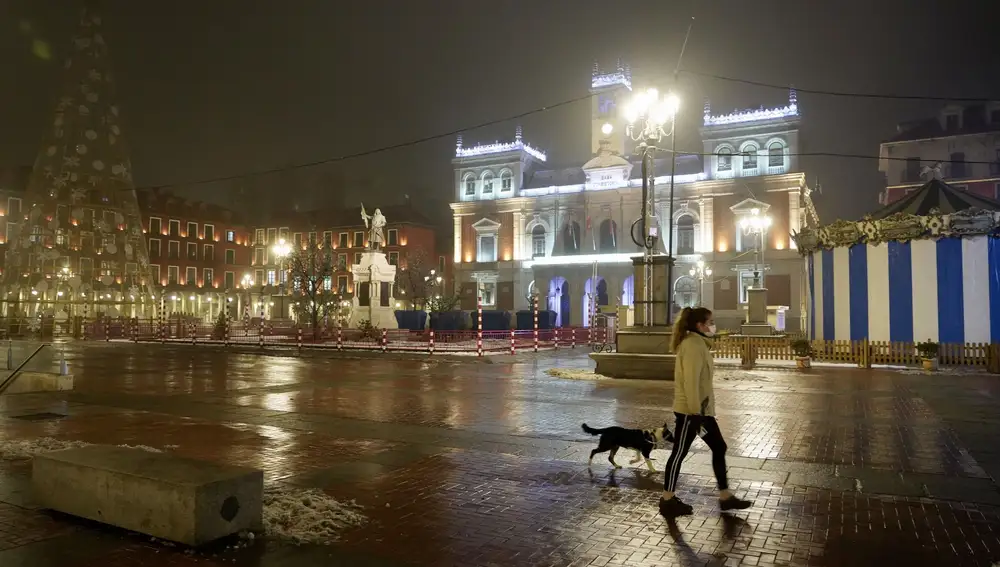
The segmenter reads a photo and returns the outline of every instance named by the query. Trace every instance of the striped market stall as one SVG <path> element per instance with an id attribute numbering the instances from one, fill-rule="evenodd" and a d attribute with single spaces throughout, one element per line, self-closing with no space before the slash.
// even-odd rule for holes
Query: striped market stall
<path id="1" fill-rule="evenodd" d="M 1000 237 L 1000 203 L 952 187 L 935 178 L 908 195 L 858 222 L 841 221 L 814 229 L 805 229 L 793 237 L 805 258 L 808 284 L 809 335 L 814 340 L 862 340 L 912 343 L 926 341 L 953 344 L 1000 342 Z"/>

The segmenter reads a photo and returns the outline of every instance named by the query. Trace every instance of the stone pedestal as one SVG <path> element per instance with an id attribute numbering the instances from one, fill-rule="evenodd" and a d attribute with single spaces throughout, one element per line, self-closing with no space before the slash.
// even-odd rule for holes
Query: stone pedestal
<path id="1" fill-rule="evenodd" d="M 751 336 L 756 336 L 769 335 L 773 334 L 773 329 L 768 321 L 767 308 L 767 288 L 750 288 L 747 290 L 748 298 L 748 309 L 747 320 L 741 327 L 741 334 Z"/>
<path id="2" fill-rule="evenodd" d="M 354 293 L 353 306 L 349 323 L 349 328 L 357 328 L 362 320 L 368 320 L 380 329 L 397 329 L 398 325 L 395 316 L 394 282 L 397 267 L 389 264 L 385 254 L 380 251 L 367 251 L 362 254 L 360 263 L 351 266 L 354 285 Z"/>
<path id="3" fill-rule="evenodd" d="M 652 301 L 651 325 L 644 326 L 645 314 L 642 301 L 644 284 L 643 258 L 634 258 L 634 325 L 620 329 L 616 337 L 616 353 L 593 353 L 589 355 L 597 364 L 596 373 L 614 378 L 673 380 L 675 358 L 670 349 L 672 330 L 667 324 L 669 311 L 667 268 L 674 259 L 666 255 L 653 256 Z"/>

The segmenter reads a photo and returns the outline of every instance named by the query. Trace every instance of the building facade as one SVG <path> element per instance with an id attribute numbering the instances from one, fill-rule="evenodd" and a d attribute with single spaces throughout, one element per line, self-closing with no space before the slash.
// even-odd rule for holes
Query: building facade
<path id="1" fill-rule="evenodd" d="M 889 204 L 918 189 L 930 178 L 940 178 L 957 190 L 965 190 L 990 199 L 1000 199 L 1000 102 L 967 106 L 951 105 L 944 107 L 936 116 L 897 125 L 897 135 L 881 144 L 879 169 L 885 177 L 886 188 L 879 198 L 880 204 Z M 937 170 L 932 176 L 928 169 Z"/>
<path id="2" fill-rule="evenodd" d="M 593 302 L 600 306 L 633 305 L 634 287 L 632 257 L 642 254 L 629 232 L 641 209 L 641 168 L 618 109 L 632 92 L 630 72 L 620 65 L 610 73 L 595 68 L 592 78 L 592 146 L 596 154 L 580 166 L 548 169 L 544 152 L 526 142 L 519 127 L 512 142 L 467 146 L 459 136 L 454 159 L 454 256 L 456 288 L 460 291 L 463 309 L 474 309 L 480 300 L 486 309 L 527 310 L 534 293 L 557 314 L 557 326 L 589 325 Z M 706 102 L 701 131 L 705 156 L 678 156 L 673 220 L 674 302 L 679 306 L 702 304 L 714 309 L 720 328 L 736 328 L 745 316 L 746 288 L 753 283 L 757 238 L 741 229 L 741 221 L 755 212 L 768 216 L 772 222 L 760 245 L 760 262 L 771 305 L 787 307 L 786 328 L 801 331 L 806 312 L 804 267 L 789 234 L 819 222 L 796 156 L 800 115 L 794 90 L 785 106 L 714 115 Z M 655 159 L 655 212 L 661 236 L 666 232 L 669 203 L 670 157 Z M 688 273 L 700 260 L 712 269 L 711 276 L 697 280 Z M 666 252 L 666 238 L 660 238 L 658 252 Z"/>
<path id="3" fill-rule="evenodd" d="M 168 191 L 155 189 L 139 192 L 138 198 L 150 261 L 151 278 L 162 292 L 167 313 L 182 313 L 199 317 L 209 321 L 217 317 L 224 304 L 230 304 L 231 315 L 235 315 L 245 299 L 240 296 L 239 287 L 242 277 L 250 263 L 250 232 L 230 210 L 215 205 L 187 200 Z"/>
<path id="4" fill-rule="evenodd" d="M 294 248 L 305 248 L 310 241 L 320 242 L 320 246 L 332 248 L 334 257 L 334 272 L 323 287 L 343 296 L 350 296 L 355 292 L 351 266 L 361 262 L 361 256 L 368 245 L 368 234 L 359 210 L 327 210 L 276 217 L 269 226 L 255 227 L 252 236 L 252 254 L 247 272 L 257 288 L 261 288 L 265 296 L 280 292 L 280 284 L 286 284 L 287 277 L 285 261 L 275 253 L 275 245 L 282 241 Z M 399 276 L 392 292 L 401 309 L 410 307 L 412 295 L 422 296 L 426 293 L 445 294 L 452 292 L 450 254 L 440 251 L 435 229 L 431 222 L 410 205 L 381 208 L 386 219 L 384 251 L 390 264 L 397 266 Z M 269 317 L 287 317 L 291 315 L 270 312 L 271 305 L 265 305 L 265 315 Z M 419 285 L 425 275 L 429 277 L 427 285 Z M 412 276 L 406 273 L 409 269 L 420 274 Z M 437 276 L 441 276 L 441 283 L 436 282 Z"/>

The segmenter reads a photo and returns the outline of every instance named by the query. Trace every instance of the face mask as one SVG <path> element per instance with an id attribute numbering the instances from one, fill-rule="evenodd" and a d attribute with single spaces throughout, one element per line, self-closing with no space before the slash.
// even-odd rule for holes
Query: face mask
<path id="1" fill-rule="evenodd" d="M 713 324 L 708 327 L 708 331 L 707 336 L 714 336 L 716 333 L 716 325 Z"/>

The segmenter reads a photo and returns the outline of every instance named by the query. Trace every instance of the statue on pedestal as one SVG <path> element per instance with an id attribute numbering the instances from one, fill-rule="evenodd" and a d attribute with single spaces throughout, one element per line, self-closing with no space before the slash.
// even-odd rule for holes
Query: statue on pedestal
<path id="1" fill-rule="evenodd" d="M 386 224 L 386 220 L 379 208 L 376 208 L 373 215 L 368 215 L 365 210 L 363 203 L 361 209 L 361 215 L 369 234 L 369 244 L 368 246 L 370 250 L 380 250 L 384 244 L 384 228 Z"/>

